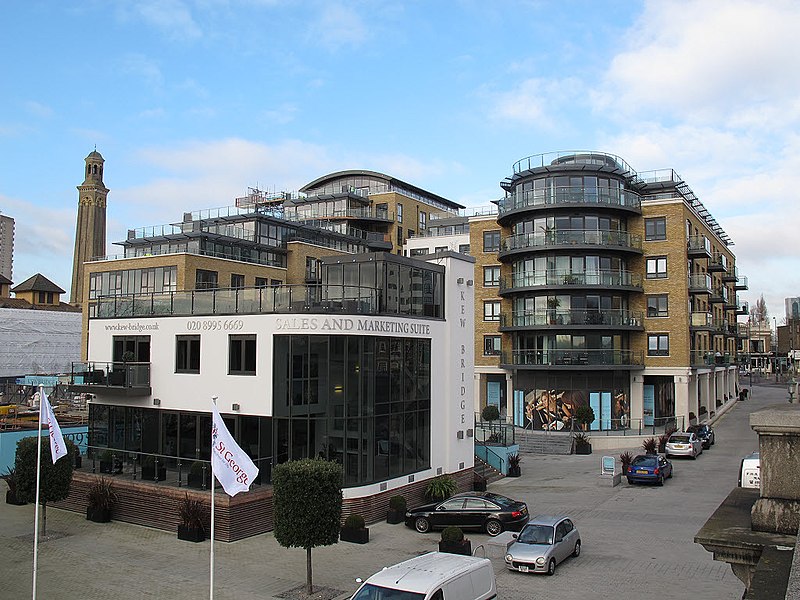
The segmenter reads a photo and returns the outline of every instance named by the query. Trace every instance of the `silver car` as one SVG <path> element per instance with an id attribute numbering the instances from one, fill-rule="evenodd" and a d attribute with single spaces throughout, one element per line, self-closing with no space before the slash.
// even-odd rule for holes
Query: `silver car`
<path id="1" fill-rule="evenodd" d="M 565 516 L 538 515 L 530 520 L 518 535 L 514 535 L 515 540 L 509 547 L 505 558 L 505 562 L 508 569 L 528 573 L 528 572 L 554 574 L 557 565 L 570 556 L 579 556 L 581 549 L 581 538 L 571 519 Z"/>
<path id="2" fill-rule="evenodd" d="M 689 456 L 693 459 L 703 452 L 702 443 L 695 433 L 691 432 L 676 432 L 671 435 L 665 447 L 665 453 L 667 458 L 674 456 Z"/>

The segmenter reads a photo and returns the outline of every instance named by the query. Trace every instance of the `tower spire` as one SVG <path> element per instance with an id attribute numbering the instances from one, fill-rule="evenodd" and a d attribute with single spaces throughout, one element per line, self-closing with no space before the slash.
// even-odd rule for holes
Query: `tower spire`
<path id="1" fill-rule="evenodd" d="M 106 255 L 106 203 L 109 190 L 105 186 L 103 180 L 104 159 L 96 149 L 96 144 L 95 149 L 85 158 L 85 178 L 82 184 L 77 187 L 79 194 L 73 264 L 72 283 L 70 293 L 70 303 L 79 305 L 84 302 L 84 263 Z"/>

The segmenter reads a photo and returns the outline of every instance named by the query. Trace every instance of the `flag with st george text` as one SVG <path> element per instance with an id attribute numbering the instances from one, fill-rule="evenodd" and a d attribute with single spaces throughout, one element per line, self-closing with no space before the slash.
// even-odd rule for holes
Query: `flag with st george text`
<path id="1" fill-rule="evenodd" d="M 233 496 L 240 492 L 249 490 L 250 486 L 257 476 L 259 470 L 243 450 L 238 446 L 229 432 L 215 404 L 212 401 L 212 442 L 211 457 L 213 473 L 228 495 Z"/>
<path id="2" fill-rule="evenodd" d="M 40 388 L 40 423 L 48 426 L 51 453 L 53 465 L 59 459 L 67 455 L 68 450 L 64 441 L 62 433 L 43 388 Z"/>

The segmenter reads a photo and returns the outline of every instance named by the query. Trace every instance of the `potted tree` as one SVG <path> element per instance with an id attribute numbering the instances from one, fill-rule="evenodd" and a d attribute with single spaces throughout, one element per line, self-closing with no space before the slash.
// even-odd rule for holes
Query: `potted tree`
<path id="1" fill-rule="evenodd" d="M 178 539 L 193 542 L 201 542 L 205 540 L 205 528 L 204 524 L 206 511 L 203 501 L 189 497 L 188 493 L 185 493 L 184 498 L 180 501 L 179 508 L 179 513 L 181 522 L 178 526 Z"/>
<path id="2" fill-rule="evenodd" d="M 586 430 L 589 425 L 595 421 L 595 415 L 594 411 L 592 407 L 588 405 L 579 405 L 575 411 L 575 417 L 578 422 L 583 430 Z"/>
<path id="3" fill-rule="evenodd" d="M 397 495 L 390 498 L 389 503 L 389 508 L 387 516 L 387 523 L 395 524 L 404 522 L 407 508 L 407 502 L 405 497 L 401 495 Z"/>
<path id="4" fill-rule="evenodd" d="M 114 453 L 109 449 L 105 449 L 100 454 L 99 460 L 100 464 L 100 472 L 110 474 L 118 474 L 122 472 L 122 461 L 116 457 Z"/>
<path id="5" fill-rule="evenodd" d="M 200 489 L 207 489 L 210 483 L 209 478 L 209 468 L 206 463 L 199 461 L 194 461 L 191 466 L 187 479 L 187 483 L 189 487 Z"/>
<path id="6" fill-rule="evenodd" d="M 621 464 L 622 470 L 622 474 L 626 476 L 628 468 L 630 466 L 634 457 L 630 451 L 623 451 L 619 456 Z"/>
<path id="7" fill-rule="evenodd" d="M 155 457 L 151 455 L 144 455 L 141 462 L 141 479 L 144 481 L 164 481 L 166 478 L 166 466 Z"/>
<path id="8" fill-rule="evenodd" d="M 656 454 L 657 450 L 658 442 L 653 436 L 644 440 L 642 444 L 642 448 L 646 454 Z"/>
<path id="9" fill-rule="evenodd" d="M 103 477 L 101 477 L 92 483 L 87 493 L 87 504 L 86 519 L 98 523 L 110 522 L 112 512 L 118 501 L 118 497 L 111 482 Z"/>
<path id="10" fill-rule="evenodd" d="M 589 436 L 583 432 L 579 432 L 574 435 L 573 439 L 575 447 L 575 454 L 582 455 L 587 455 L 592 453 L 592 448 Z"/>
<path id="11" fill-rule="evenodd" d="M 346 519 L 340 531 L 340 540 L 355 543 L 364 544 L 369 542 L 369 530 L 365 525 L 365 520 L 361 515 L 355 514 L 351 514 Z"/>
<path id="12" fill-rule="evenodd" d="M 500 437 L 494 429 L 494 422 L 500 418 L 500 412 L 497 406 L 489 404 L 482 409 L 481 415 L 482 421 L 489 423 L 491 433 L 487 441 L 490 443 L 499 443 Z"/>
<path id="13" fill-rule="evenodd" d="M 440 475 L 430 480 L 425 491 L 425 495 L 428 500 L 434 501 L 447 499 L 454 494 L 457 488 L 456 481 L 447 475 Z"/>
<path id="14" fill-rule="evenodd" d="M 472 553 L 471 542 L 465 538 L 461 528 L 453 526 L 449 526 L 442 531 L 441 538 L 438 547 L 439 552 L 443 552 L 470 556 Z"/>
<path id="15" fill-rule="evenodd" d="M 7 483 L 8 489 L 6 493 L 6 503 L 17 506 L 21 506 L 28 503 L 18 497 L 17 490 L 18 492 L 18 481 L 15 466 L 7 467 L 6 471 L 2 477 Z"/>
<path id="16" fill-rule="evenodd" d="M 521 473 L 520 462 L 521 464 L 521 456 L 517 453 L 509 454 L 507 458 L 509 464 L 507 476 L 512 477 L 520 477 Z"/>

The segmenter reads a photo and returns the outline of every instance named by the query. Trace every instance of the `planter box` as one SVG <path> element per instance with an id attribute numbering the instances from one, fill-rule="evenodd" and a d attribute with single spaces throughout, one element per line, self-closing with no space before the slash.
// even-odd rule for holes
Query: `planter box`
<path id="1" fill-rule="evenodd" d="M 101 461 L 100 462 L 100 473 L 113 474 L 120 474 L 122 471 L 122 463 L 119 459 L 112 462 Z"/>
<path id="2" fill-rule="evenodd" d="M 141 469 L 141 481 L 164 481 L 166 478 L 166 467 L 162 466 L 159 466 L 158 471 L 158 476 L 156 480 L 155 466 L 143 466 Z"/>
<path id="3" fill-rule="evenodd" d="M 575 449 L 575 454 L 582 455 L 588 455 L 592 453 L 592 447 L 590 443 L 586 444 L 576 444 Z"/>
<path id="4" fill-rule="evenodd" d="M 355 543 L 364 544 L 369 542 L 369 529 L 366 527 L 362 529 L 354 529 L 342 528 L 340 531 L 340 540 Z"/>
<path id="5" fill-rule="evenodd" d="M 521 468 L 520 466 L 512 467 L 514 466 L 509 466 L 507 476 L 510 477 L 520 477 L 521 475 Z"/>
<path id="6" fill-rule="evenodd" d="M 6 495 L 6 503 L 11 505 L 20 506 L 25 505 L 28 503 L 20 500 L 16 497 L 18 496 L 10 490 L 7 490 Z"/>
<path id="7" fill-rule="evenodd" d="M 462 542 L 456 543 L 452 543 L 440 541 L 438 547 L 439 552 L 443 552 L 468 556 L 471 556 L 472 552 L 471 541 L 466 539 Z"/>
<path id="8" fill-rule="evenodd" d="M 205 530 L 202 528 L 196 528 L 179 525 L 178 528 L 178 540 L 190 541 L 196 543 L 205 541 Z"/>
<path id="9" fill-rule="evenodd" d="M 86 519 L 98 523 L 105 523 L 111 521 L 111 511 L 108 509 L 103 509 L 91 507 L 87 507 L 86 515 Z"/>
<path id="10" fill-rule="evenodd" d="M 405 519 L 405 511 L 400 510 L 396 510 L 389 508 L 387 515 L 387 523 L 394 524 L 403 523 Z"/>

